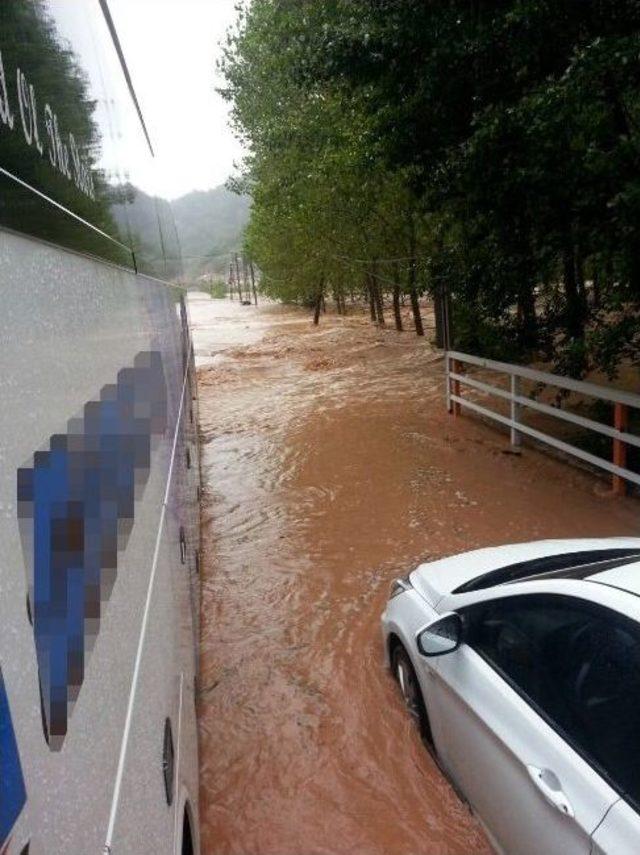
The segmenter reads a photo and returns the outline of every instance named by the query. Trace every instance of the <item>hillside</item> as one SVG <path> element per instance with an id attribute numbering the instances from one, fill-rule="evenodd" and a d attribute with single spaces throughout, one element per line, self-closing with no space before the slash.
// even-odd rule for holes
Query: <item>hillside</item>
<path id="1" fill-rule="evenodd" d="M 242 232 L 248 220 L 250 205 L 250 199 L 231 193 L 224 185 L 208 191 L 194 191 L 172 202 L 172 207 L 180 239 L 184 264 L 184 270 L 187 277 L 195 277 L 205 272 L 224 273 L 227 267 L 230 253 L 240 247 Z"/>

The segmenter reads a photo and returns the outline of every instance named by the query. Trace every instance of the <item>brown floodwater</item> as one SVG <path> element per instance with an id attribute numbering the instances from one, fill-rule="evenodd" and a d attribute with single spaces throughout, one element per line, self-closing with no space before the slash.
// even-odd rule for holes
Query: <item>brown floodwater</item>
<path id="1" fill-rule="evenodd" d="M 358 855 L 409 855 L 490 852 L 479 825 L 439 772 L 403 707 L 394 682 L 384 668 L 379 623 L 390 582 L 420 562 L 479 546 L 544 537 L 638 534 L 636 502 L 599 498 L 594 477 L 527 448 L 520 458 L 506 453 L 506 437 L 470 417 L 455 419 L 445 414 L 441 359 L 428 343 L 410 334 L 374 329 L 365 318 L 326 315 L 315 329 L 305 312 L 273 305 L 250 308 L 197 295 L 190 298 L 199 378 L 203 489 L 202 631 L 199 712 L 201 779 L 201 834 L 203 855 L 314 855 L 325 852 Z"/>

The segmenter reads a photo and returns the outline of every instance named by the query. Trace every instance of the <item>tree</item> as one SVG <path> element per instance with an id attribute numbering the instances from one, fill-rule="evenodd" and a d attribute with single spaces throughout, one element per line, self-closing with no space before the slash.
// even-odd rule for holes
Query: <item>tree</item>
<path id="1" fill-rule="evenodd" d="M 239 133 L 249 145 L 251 153 L 242 185 L 253 197 L 253 214 L 247 233 L 247 247 L 263 271 L 262 288 L 270 295 L 317 305 L 319 291 L 333 294 L 337 307 L 344 308 L 344 294 L 353 290 L 353 283 L 363 286 L 371 302 L 375 323 L 385 324 L 382 292 L 401 285 L 382 272 L 380 258 L 411 252 L 412 238 L 406 227 L 406 213 L 415 203 L 405 171 L 389 172 L 375 148 L 360 93 L 346 99 L 340 87 L 319 78 L 313 81 L 307 73 L 310 51 L 321 36 L 328 7 L 297 6 L 260 0 L 243 11 L 236 34 L 230 37 L 223 65 L 228 84 L 224 94 L 233 103 L 233 116 Z M 422 285 L 408 274 L 406 287 L 415 294 L 416 330 L 421 330 L 417 297 Z"/>
<path id="2" fill-rule="evenodd" d="M 491 355 L 553 359 L 558 369 L 578 375 L 599 364 L 614 372 L 622 359 L 640 360 L 636 325 L 620 321 L 626 315 L 637 316 L 640 303 L 640 60 L 640 2 L 636 0 L 386 0 L 331 0 L 325 3 L 256 0 L 242 12 L 238 28 L 230 37 L 224 63 L 236 126 L 251 148 L 247 177 L 256 204 L 250 232 L 256 253 L 275 290 L 312 301 L 318 274 L 337 292 L 360 263 L 375 320 L 381 323 L 380 283 L 396 289 L 396 269 L 415 309 L 420 292 L 451 294 L 458 346 Z"/>

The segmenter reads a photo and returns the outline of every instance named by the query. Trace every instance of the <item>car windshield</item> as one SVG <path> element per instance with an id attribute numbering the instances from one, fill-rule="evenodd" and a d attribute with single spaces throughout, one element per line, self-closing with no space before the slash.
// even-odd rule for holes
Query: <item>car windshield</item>
<path id="1" fill-rule="evenodd" d="M 458 587 L 453 593 L 465 593 L 508 583 L 548 577 L 583 579 L 602 571 L 627 564 L 640 559 L 640 549 L 607 549 L 573 552 L 547 556 L 513 564 L 490 571 Z"/>

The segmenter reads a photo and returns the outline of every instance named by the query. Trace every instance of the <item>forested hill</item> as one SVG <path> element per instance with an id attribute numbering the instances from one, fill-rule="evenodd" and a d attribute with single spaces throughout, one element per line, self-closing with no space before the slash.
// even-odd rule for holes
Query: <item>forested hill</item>
<path id="1" fill-rule="evenodd" d="M 181 243 L 185 275 L 194 278 L 206 272 L 223 273 L 228 265 L 230 252 L 240 249 L 243 231 L 249 218 L 250 200 L 246 197 L 239 196 L 229 191 L 224 185 L 208 191 L 194 191 L 172 202 L 172 206 Z"/>

